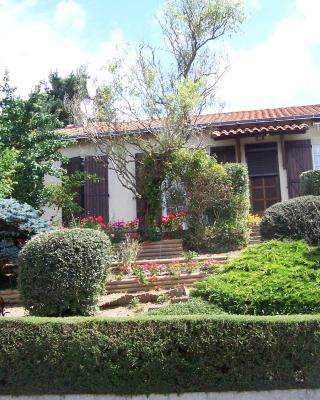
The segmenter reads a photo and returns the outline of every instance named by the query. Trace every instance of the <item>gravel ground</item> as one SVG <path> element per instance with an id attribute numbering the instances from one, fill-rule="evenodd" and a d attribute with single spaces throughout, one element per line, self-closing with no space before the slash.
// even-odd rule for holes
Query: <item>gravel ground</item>
<path id="1" fill-rule="evenodd" d="M 128 317 L 136 315 L 141 312 L 146 311 L 151 308 L 156 308 L 162 306 L 157 304 L 151 303 L 144 304 L 140 304 L 134 307 L 127 306 L 125 307 L 116 307 L 98 311 L 95 316 L 104 317 Z M 28 316 L 28 314 L 23 307 L 6 307 L 6 312 L 5 316 L 0 318 L 10 318 Z"/>

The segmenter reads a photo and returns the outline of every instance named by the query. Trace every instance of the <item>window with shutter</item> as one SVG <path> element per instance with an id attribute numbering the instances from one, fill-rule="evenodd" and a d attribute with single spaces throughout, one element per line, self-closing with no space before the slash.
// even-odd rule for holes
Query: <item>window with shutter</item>
<path id="1" fill-rule="evenodd" d="M 109 221 L 109 201 L 108 182 L 108 178 L 107 157 L 86 157 L 84 163 L 84 171 L 91 174 L 95 174 L 98 178 L 98 182 L 93 182 L 89 181 L 85 183 L 84 188 L 84 208 L 86 216 L 102 216 L 104 219 L 104 221 Z"/>
<path id="2" fill-rule="evenodd" d="M 269 143 L 265 144 L 251 144 L 245 146 L 246 158 L 248 169 L 250 185 L 250 193 L 251 211 L 254 213 L 262 213 L 273 204 L 281 200 L 280 189 L 277 143 Z"/>
<path id="3" fill-rule="evenodd" d="M 223 146 L 219 147 L 211 147 L 210 151 L 210 155 L 216 157 L 218 163 L 235 162 L 236 162 L 236 157 L 235 146 Z"/>
<path id="4" fill-rule="evenodd" d="M 68 175 L 71 175 L 78 171 L 83 171 L 84 166 L 83 159 L 80 157 L 73 157 L 75 158 L 70 158 L 66 164 L 65 163 L 64 167 L 66 170 Z M 84 208 L 84 189 L 83 187 L 81 188 L 74 188 L 74 192 L 78 193 L 75 199 L 76 203 L 81 207 Z M 62 212 L 62 217 L 63 225 L 68 225 L 70 222 L 70 216 L 66 215 L 66 214 L 63 209 Z M 75 218 L 79 218 L 81 217 L 81 213 L 77 214 L 79 215 L 74 215 Z"/>

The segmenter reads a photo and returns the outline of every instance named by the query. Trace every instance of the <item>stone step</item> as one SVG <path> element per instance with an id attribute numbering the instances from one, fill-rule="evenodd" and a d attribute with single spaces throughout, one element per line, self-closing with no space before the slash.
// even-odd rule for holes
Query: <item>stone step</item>
<path id="1" fill-rule="evenodd" d="M 168 254 L 179 253 L 181 254 L 183 250 L 181 249 L 150 249 L 146 250 L 142 250 L 140 253 L 140 255 L 143 254 Z"/>

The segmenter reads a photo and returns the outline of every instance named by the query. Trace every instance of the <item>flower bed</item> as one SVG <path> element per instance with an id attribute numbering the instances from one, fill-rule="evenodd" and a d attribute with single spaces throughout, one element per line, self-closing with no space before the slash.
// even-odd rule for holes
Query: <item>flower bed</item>
<path id="1" fill-rule="evenodd" d="M 110 238 L 113 243 L 119 243 L 125 240 L 126 235 L 129 235 L 131 239 L 137 239 L 144 242 L 151 242 L 158 241 L 162 239 L 180 238 L 184 229 L 184 225 L 186 214 L 182 211 L 176 213 L 171 212 L 166 216 L 162 216 L 161 222 L 160 226 L 148 226 L 142 238 L 139 231 L 139 226 L 140 222 L 138 217 L 130 221 L 118 220 L 110 222 L 105 222 L 102 216 L 91 216 L 82 218 L 79 225 L 80 228 L 86 228 L 103 230 Z"/>
<path id="2" fill-rule="evenodd" d="M 125 278 L 137 278 L 140 283 L 147 284 L 150 282 L 156 282 L 162 277 L 167 277 L 169 276 L 177 278 L 187 274 L 197 273 L 201 273 L 201 277 L 205 276 L 212 273 L 217 270 L 221 264 L 221 260 L 211 259 L 196 261 L 190 261 L 186 262 L 173 260 L 171 263 L 158 263 L 152 262 L 141 265 L 135 265 L 131 268 L 122 265 L 113 267 L 109 276 L 109 281 L 117 280 L 121 280 Z"/>

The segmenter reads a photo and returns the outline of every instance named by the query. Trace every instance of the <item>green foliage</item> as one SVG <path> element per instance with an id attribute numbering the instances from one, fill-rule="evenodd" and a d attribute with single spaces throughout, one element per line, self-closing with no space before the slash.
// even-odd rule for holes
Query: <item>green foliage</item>
<path id="1" fill-rule="evenodd" d="M 186 220 L 188 228 L 185 244 L 191 250 L 211 252 L 229 250 L 241 247 L 246 244 L 248 233 L 247 219 L 249 207 L 248 176 L 246 166 L 241 164 L 219 164 L 203 150 L 192 150 L 184 149 L 177 152 L 171 169 L 168 174 L 172 187 L 176 187 L 185 194 L 179 197 L 184 199 L 184 203 L 180 205 L 186 212 Z"/>
<path id="2" fill-rule="evenodd" d="M 223 312 L 219 308 L 212 304 L 206 301 L 202 300 L 198 298 L 193 298 L 185 302 L 179 303 L 166 305 L 160 308 L 154 310 L 150 310 L 147 315 L 190 315 L 201 314 L 205 315 L 212 314 L 220 314 Z"/>
<path id="3" fill-rule="evenodd" d="M 42 219 L 37 211 L 27 204 L 22 204 L 14 199 L 0 199 L 0 260 L 2 261 L 15 260 L 19 252 L 22 243 L 26 240 L 39 233 L 48 231 L 50 228 L 45 220 Z"/>
<path id="4" fill-rule="evenodd" d="M 316 313 L 320 312 L 320 247 L 309 247 L 305 242 L 300 241 L 290 242 L 271 241 L 258 245 L 248 247 L 240 256 L 226 264 L 220 271 L 197 284 L 192 294 L 208 301 L 227 312 L 241 314 L 285 314 Z"/>
<path id="5" fill-rule="evenodd" d="M 58 139 L 61 139 L 54 130 L 59 127 L 59 123 L 55 116 L 51 114 L 47 111 L 47 95 L 41 92 L 40 88 L 35 89 L 25 100 L 15 95 L 15 89 L 11 87 L 9 82 L 8 73 L 6 73 L 3 85 L 0 85 L 0 141 L 5 149 L 16 151 L 16 160 L 18 164 L 14 174 L 11 177 L 14 183 L 13 189 L 11 193 L 12 197 L 23 203 L 27 203 L 37 209 L 40 208 L 44 186 L 43 178 L 47 174 L 58 176 L 60 170 L 54 166 L 54 161 L 62 161 L 63 157 L 60 151 L 61 147 L 66 146 Z"/>
<path id="6" fill-rule="evenodd" d="M 67 219 L 75 217 L 73 216 L 80 213 L 84 210 L 77 202 L 78 191 L 75 190 L 82 187 L 88 181 L 94 182 L 98 182 L 98 178 L 94 174 L 90 174 L 86 172 L 77 171 L 73 174 L 64 174 L 61 178 L 61 182 L 57 183 L 47 184 L 44 189 L 43 198 L 43 203 L 47 206 L 55 206 L 63 210 L 64 215 Z"/>
<path id="7" fill-rule="evenodd" d="M 319 244 L 320 240 L 320 196 L 302 196 L 279 203 L 273 205 L 266 210 L 260 224 L 260 230 L 262 238 L 266 240 L 273 239 L 290 239 L 297 240 L 302 239 L 311 244 Z"/>
<path id="8" fill-rule="evenodd" d="M 140 229 L 144 234 L 146 225 L 159 223 L 161 215 L 161 203 L 163 191 L 166 186 L 167 173 L 170 171 L 174 153 L 182 149 L 190 142 L 190 138 L 195 139 L 195 146 L 201 146 L 203 135 L 195 125 L 196 117 L 208 106 L 214 103 L 216 86 L 224 69 L 220 63 L 221 58 L 220 47 L 214 44 L 224 36 L 236 32 L 243 19 L 243 9 L 241 3 L 230 0 L 186 0 L 173 0 L 165 3 L 159 21 L 162 34 L 163 46 L 155 48 L 149 44 L 143 43 L 134 50 L 124 48 L 108 66 L 109 77 L 107 86 L 98 91 L 93 100 L 97 112 L 95 121 L 88 115 L 89 124 L 91 123 L 101 151 L 109 158 L 111 164 L 115 166 L 118 177 L 123 186 L 132 191 L 141 201 L 139 205 Z M 100 141 L 96 131 L 97 123 L 103 122 L 117 130 L 119 129 L 118 115 L 125 115 L 130 124 L 123 124 L 124 131 L 136 130 L 135 134 L 107 135 Z M 132 172 L 132 164 L 140 166 L 144 176 L 137 180 Z M 133 52 L 134 58 L 128 66 L 128 52 Z M 137 164 L 136 155 L 132 149 L 143 156 Z"/>
<path id="9" fill-rule="evenodd" d="M 301 191 L 303 195 L 315 195 L 319 196 L 320 194 L 320 171 L 318 170 L 311 170 L 309 171 L 303 172 L 300 176 L 300 185 Z"/>
<path id="10" fill-rule="evenodd" d="M 24 306 L 32 315 L 45 316 L 84 315 L 91 314 L 94 310 L 102 290 L 106 271 L 111 262 L 111 246 L 108 238 L 104 233 L 89 229 L 68 229 L 38 235 L 28 242 L 19 255 L 18 261 L 19 269 L 19 284 Z"/>
<path id="11" fill-rule="evenodd" d="M 50 87 L 46 87 L 46 91 L 48 96 L 47 103 L 49 112 L 55 115 L 64 126 L 75 123 L 72 110 L 69 105 L 74 101 L 80 101 L 88 97 L 88 94 L 86 86 L 88 75 L 85 70 L 81 69 L 75 73 L 71 72 L 66 78 L 61 77 L 57 71 L 49 73 L 49 81 Z"/>
<path id="12" fill-rule="evenodd" d="M 17 183 L 15 180 L 15 175 L 17 170 L 20 166 L 17 160 L 18 156 L 18 152 L 14 148 L 10 149 L 11 148 L 5 148 L 0 143 L 0 198 L 10 197 L 13 193 L 14 187 Z"/>
<path id="13" fill-rule="evenodd" d="M 29 317 L 23 319 L 1 318 L 0 323 L 0 391 L 1 395 L 70 394 L 130 395 L 139 394 L 203 392 L 246 391 L 260 390 L 318 388 L 320 371 L 319 346 L 320 316 L 247 317 L 239 316 L 206 316 L 160 317 L 137 317 L 125 319 L 84 318 L 42 319 Z"/>

